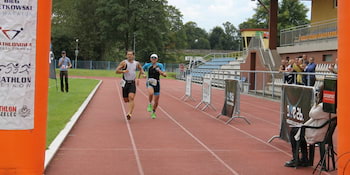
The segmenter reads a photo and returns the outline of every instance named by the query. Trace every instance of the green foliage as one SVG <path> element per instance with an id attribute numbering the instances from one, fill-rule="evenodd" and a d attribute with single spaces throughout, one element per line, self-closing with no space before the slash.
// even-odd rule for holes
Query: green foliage
<path id="1" fill-rule="evenodd" d="M 79 60 L 91 60 L 120 61 L 125 59 L 125 50 L 133 50 L 136 45 L 136 58 L 142 62 L 146 62 L 152 53 L 157 53 L 160 57 L 165 58 L 166 62 L 176 62 L 180 61 L 178 51 L 182 49 L 224 49 L 237 50 L 239 38 L 235 27 L 227 21 L 224 25 L 224 34 L 220 34 L 219 39 L 214 32 L 211 41 L 209 33 L 201 28 L 194 22 L 189 22 L 183 25 L 183 17 L 180 11 L 175 7 L 168 4 L 167 0 L 99 0 L 95 1 L 87 0 L 53 0 L 52 35 L 52 44 L 55 55 L 60 55 L 61 50 L 66 50 L 69 57 L 74 58 L 77 44 L 79 48 Z M 218 39 L 219 43 L 213 43 Z M 78 37 L 79 43 L 75 42 Z"/>
<path id="2" fill-rule="evenodd" d="M 308 10 L 306 6 L 299 1 L 301 0 L 283 0 L 279 2 L 278 24 L 278 30 L 305 24 L 309 23 L 309 20 L 307 18 L 307 14 Z M 239 25 L 240 30 L 241 29 L 254 28 L 268 28 L 268 22 L 269 16 L 268 12 L 263 6 L 258 3 L 258 4 L 257 8 L 253 9 L 255 10 L 255 14 L 250 18 L 249 18 L 244 22 Z M 262 0 L 262 2 L 268 9 L 270 5 L 270 0 Z"/>
<path id="3" fill-rule="evenodd" d="M 71 118 L 80 106 L 85 100 L 89 94 L 97 84 L 99 80 L 83 79 L 69 79 L 70 87 L 70 93 L 63 93 L 59 91 L 56 91 L 56 87 L 55 80 L 50 79 L 49 84 L 48 112 L 48 116 L 47 139 L 47 147 L 51 143 L 58 134 L 65 126 L 69 122 Z"/>

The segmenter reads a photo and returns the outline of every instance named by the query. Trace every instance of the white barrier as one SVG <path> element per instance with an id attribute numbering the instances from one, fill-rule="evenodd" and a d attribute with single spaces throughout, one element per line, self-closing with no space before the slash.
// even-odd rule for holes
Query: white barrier
<path id="1" fill-rule="evenodd" d="M 187 74 L 186 79 L 185 94 L 184 96 L 180 98 L 181 100 L 186 101 L 189 99 L 193 101 L 195 101 L 192 97 L 192 76 L 189 72 L 189 74 Z"/>
<path id="2" fill-rule="evenodd" d="M 205 78 L 203 79 L 202 90 L 202 101 L 195 107 L 196 109 L 200 107 L 203 103 L 204 104 L 206 105 L 200 110 L 204 110 L 208 107 L 212 107 L 211 108 L 216 111 L 215 107 L 211 105 L 211 88 L 212 90 L 211 81 L 212 81 L 211 77 L 209 78 Z"/>

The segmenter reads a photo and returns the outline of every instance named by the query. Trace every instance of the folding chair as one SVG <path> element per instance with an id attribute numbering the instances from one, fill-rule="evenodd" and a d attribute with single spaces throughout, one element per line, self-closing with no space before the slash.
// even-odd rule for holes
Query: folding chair
<path id="1" fill-rule="evenodd" d="M 328 128 L 325 137 L 323 141 L 312 144 L 309 145 L 309 160 L 310 166 L 313 166 L 314 159 L 315 145 L 319 145 L 320 154 L 320 158 L 321 158 L 314 170 L 313 175 L 320 166 L 320 170 L 319 174 L 321 174 L 321 171 L 325 170 L 326 171 L 332 171 L 336 169 L 335 160 L 335 155 L 337 155 L 335 151 L 334 152 L 333 139 L 333 134 L 336 128 L 337 124 L 337 117 L 333 117 L 335 118 L 330 119 L 322 125 L 318 127 L 306 126 L 301 126 L 301 129 L 300 138 L 304 138 L 305 136 L 305 130 L 306 128 L 311 129 L 315 129 L 315 130 L 323 128 L 328 126 Z M 297 150 L 301 149 L 300 148 L 300 139 L 297 143 Z M 294 152 L 296 153 L 295 157 L 299 157 L 299 151 Z M 333 169 L 330 169 L 330 164 L 332 161 L 332 165 Z"/>

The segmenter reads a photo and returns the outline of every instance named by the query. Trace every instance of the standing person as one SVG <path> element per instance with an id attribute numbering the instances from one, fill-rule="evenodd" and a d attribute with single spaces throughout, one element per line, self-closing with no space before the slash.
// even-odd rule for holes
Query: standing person
<path id="1" fill-rule="evenodd" d="M 293 84 L 294 82 L 294 77 L 295 75 L 291 73 L 294 72 L 293 66 L 295 61 L 293 60 L 295 59 L 290 59 L 286 68 L 285 75 L 286 76 L 285 81 L 286 82 L 289 84 Z"/>
<path id="2" fill-rule="evenodd" d="M 338 58 L 335 59 L 335 64 L 331 64 L 328 69 L 329 71 L 335 74 L 339 73 L 338 72 Z"/>
<path id="3" fill-rule="evenodd" d="M 298 72 L 302 72 L 304 71 L 303 62 L 303 58 L 297 58 L 299 59 L 295 59 L 298 60 L 294 63 L 293 67 L 294 71 L 300 73 Z M 296 84 L 301 85 L 303 85 L 303 75 L 301 74 L 296 74 Z"/>
<path id="4" fill-rule="evenodd" d="M 127 114 L 127 120 L 130 120 L 132 116 L 135 104 L 134 105 L 134 100 L 136 92 L 136 84 L 138 85 L 139 83 L 139 79 L 136 83 L 136 74 L 137 69 L 141 71 L 140 72 L 138 78 L 138 79 L 142 76 L 140 75 L 144 73 L 141 66 L 139 62 L 135 60 L 135 56 L 133 51 L 127 51 L 126 56 L 127 59 L 121 62 L 116 69 L 116 73 L 120 74 L 124 74 L 121 82 L 123 97 L 125 103 L 129 103 L 129 110 Z"/>
<path id="5" fill-rule="evenodd" d="M 69 92 L 68 77 L 68 69 L 72 67 L 71 60 L 66 55 L 66 51 L 62 51 L 61 53 L 62 57 L 59 60 L 58 66 L 60 67 L 60 77 L 61 91 L 64 92 L 64 89 L 67 93 Z M 64 84 L 65 81 L 65 86 Z"/>
<path id="6" fill-rule="evenodd" d="M 159 63 L 158 62 L 158 55 L 154 54 L 152 54 L 150 58 L 151 62 L 144 65 L 143 68 L 144 71 L 148 72 L 147 85 L 149 97 L 149 103 L 147 109 L 148 112 L 151 112 L 151 118 L 153 119 L 157 118 L 155 113 L 159 102 L 160 88 L 160 75 L 166 77 L 167 75 L 164 68 L 163 64 Z M 154 104 L 152 106 L 152 104 L 153 99 L 154 100 Z"/>
<path id="7" fill-rule="evenodd" d="M 313 62 L 315 61 L 313 57 L 310 57 L 309 60 L 309 64 L 306 66 L 305 71 L 305 72 L 310 73 L 315 73 L 316 71 L 316 64 Z M 315 75 L 305 75 L 304 78 L 305 76 L 304 80 L 304 84 L 308 86 L 313 86 L 315 85 L 316 77 Z"/>

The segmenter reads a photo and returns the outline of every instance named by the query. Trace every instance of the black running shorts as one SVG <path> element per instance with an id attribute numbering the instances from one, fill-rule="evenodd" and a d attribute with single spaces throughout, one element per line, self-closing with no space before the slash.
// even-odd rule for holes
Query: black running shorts
<path id="1" fill-rule="evenodd" d="M 134 93 L 135 95 L 136 91 L 136 86 L 135 82 L 131 82 L 133 83 L 126 83 L 124 87 L 123 88 L 123 98 L 128 98 L 129 94 L 130 93 Z"/>

